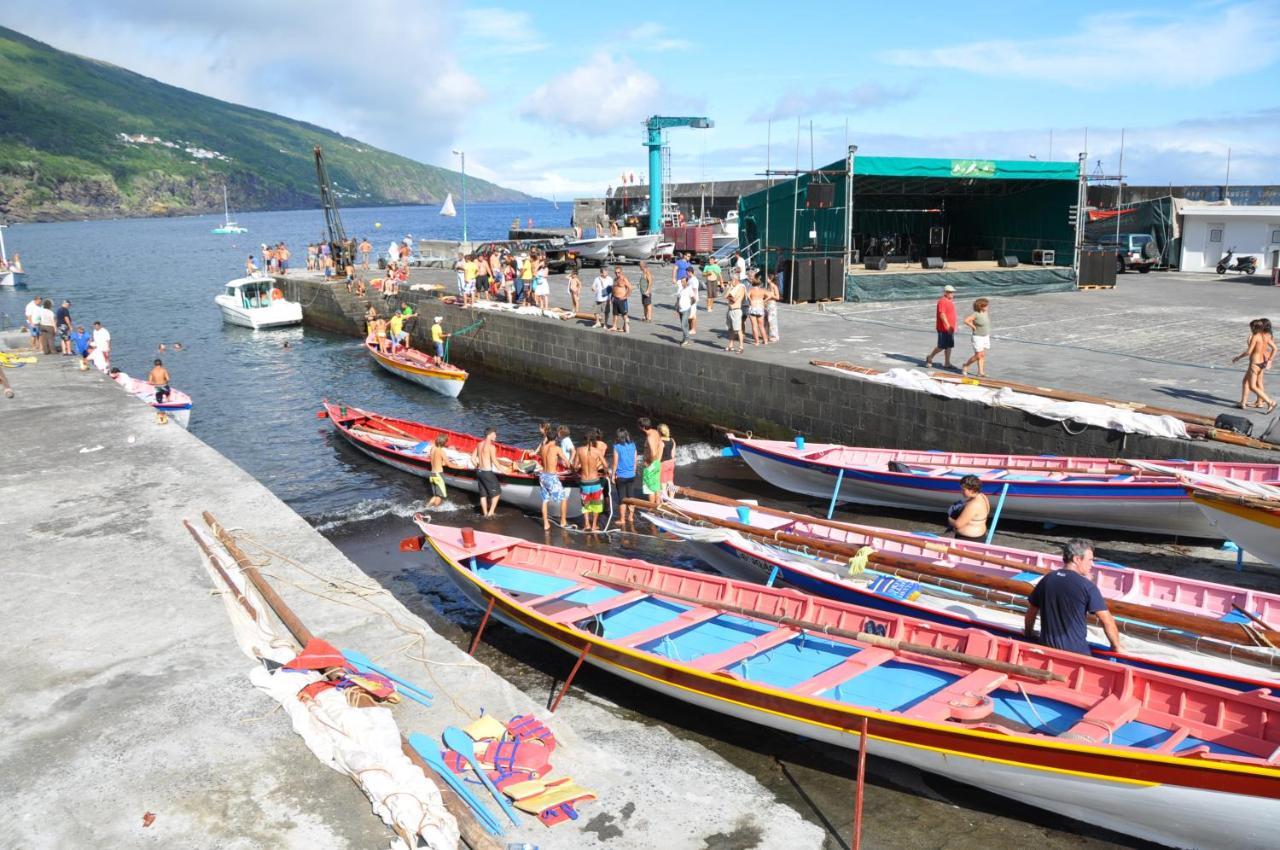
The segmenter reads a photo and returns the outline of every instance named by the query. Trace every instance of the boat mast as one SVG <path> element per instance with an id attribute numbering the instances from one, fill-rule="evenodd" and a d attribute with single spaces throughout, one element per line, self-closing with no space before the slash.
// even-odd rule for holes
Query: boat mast
<path id="1" fill-rule="evenodd" d="M 8 263 L 5 248 L 3 236 L 3 231 L 8 225 L 0 224 L 0 263 L 7 267 Z"/>

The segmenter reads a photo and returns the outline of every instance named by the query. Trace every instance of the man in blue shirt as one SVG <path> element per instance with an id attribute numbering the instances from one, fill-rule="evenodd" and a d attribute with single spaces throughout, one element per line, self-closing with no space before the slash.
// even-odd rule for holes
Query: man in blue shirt
<path id="1" fill-rule="evenodd" d="M 678 283 L 686 278 L 688 271 L 691 265 L 691 254 L 686 253 L 682 256 L 677 254 L 673 269 L 673 276 L 672 280 L 673 284 Z"/>
<path id="2" fill-rule="evenodd" d="M 91 340 L 91 336 L 82 325 L 76 328 L 69 336 L 69 340 L 75 355 L 83 359 L 87 356 Z"/>
<path id="3" fill-rule="evenodd" d="M 1094 557 L 1092 543 L 1075 537 L 1062 546 L 1063 567 L 1047 574 L 1038 582 L 1029 597 L 1024 626 L 1025 636 L 1034 640 L 1037 615 L 1041 617 L 1040 643 L 1051 647 L 1088 655 L 1090 651 L 1087 636 L 1087 621 L 1089 613 L 1097 616 L 1114 652 L 1121 651 L 1118 628 L 1092 577 Z"/>

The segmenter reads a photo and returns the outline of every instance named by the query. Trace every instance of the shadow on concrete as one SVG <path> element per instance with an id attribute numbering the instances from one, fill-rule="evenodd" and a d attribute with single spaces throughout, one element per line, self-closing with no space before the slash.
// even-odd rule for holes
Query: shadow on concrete
<path id="1" fill-rule="evenodd" d="M 1166 386 L 1154 387 L 1156 392 L 1175 398 L 1198 402 L 1211 405 L 1220 405 L 1226 407 L 1232 407 L 1236 400 L 1200 391 L 1177 387 Z"/>

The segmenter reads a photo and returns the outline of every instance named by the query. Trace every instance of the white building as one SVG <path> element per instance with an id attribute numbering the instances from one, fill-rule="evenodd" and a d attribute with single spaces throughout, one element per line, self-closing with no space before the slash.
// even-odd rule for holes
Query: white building
<path id="1" fill-rule="evenodd" d="M 1218 262 L 1231 249 L 1235 256 L 1248 255 L 1256 256 L 1259 274 L 1274 268 L 1280 249 L 1280 206 L 1236 206 L 1188 205 L 1181 208 L 1182 222 L 1180 270 L 1214 272 Z"/>

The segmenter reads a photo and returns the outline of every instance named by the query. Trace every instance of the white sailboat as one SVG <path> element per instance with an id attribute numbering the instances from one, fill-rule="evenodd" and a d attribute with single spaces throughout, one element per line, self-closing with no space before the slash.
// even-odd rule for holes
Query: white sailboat
<path id="1" fill-rule="evenodd" d="M 0 225 L 0 288 L 21 288 L 26 286 L 26 274 L 22 267 L 19 255 L 16 252 L 11 263 L 5 249 L 3 230 L 9 225 Z"/>
<path id="2" fill-rule="evenodd" d="M 236 234 L 245 233 L 249 230 L 246 227 L 240 226 L 230 218 L 227 189 L 224 184 L 224 225 L 212 229 L 212 233 L 217 234 Z"/>
<path id="3" fill-rule="evenodd" d="M 451 193 L 449 193 L 438 215 L 449 217 L 456 217 L 456 211 L 453 202 Z"/>

